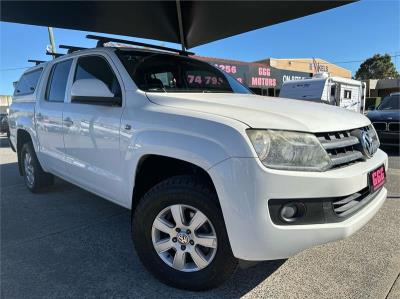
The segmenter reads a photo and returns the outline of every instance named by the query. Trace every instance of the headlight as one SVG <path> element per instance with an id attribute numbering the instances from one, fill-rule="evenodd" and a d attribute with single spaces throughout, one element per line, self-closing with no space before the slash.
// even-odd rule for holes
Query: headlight
<path id="1" fill-rule="evenodd" d="M 371 133 L 374 144 L 375 148 L 376 147 L 374 151 L 376 152 L 376 151 L 380 146 L 380 141 L 377 133 L 373 125 L 371 123 L 368 127 L 368 129 Z"/>
<path id="2" fill-rule="evenodd" d="M 289 170 L 308 171 L 323 171 L 331 167 L 331 161 L 328 155 L 315 135 L 311 134 L 287 131 L 263 130 L 256 130 L 248 129 L 247 133 L 259 158 L 264 165 L 269 168 Z"/>

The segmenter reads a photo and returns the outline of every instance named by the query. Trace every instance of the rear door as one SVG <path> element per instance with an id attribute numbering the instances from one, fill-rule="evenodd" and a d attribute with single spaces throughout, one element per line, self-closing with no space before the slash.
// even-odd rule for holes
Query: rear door
<path id="1" fill-rule="evenodd" d="M 360 112 L 361 108 L 361 85 L 359 86 L 349 84 L 341 83 L 340 86 L 340 107 L 357 112 Z"/>
<path id="2" fill-rule="evenodd" d="M 76 58 L 73 74 L 73 82 L 83 79 L 97 79 L 103 82 L 113 94 L 123 98 L 121 106 L 115 106 L 87 101 L 83 102 L 71 101 L 71 95 L 64 108 L 64 124 L 66 128 L 64 139 L 65 144 L 67 167 L 69 177 L 78 184 L 108 198 L 117 200 L 121 197 L 123 180 L 119 146 L 120 138 L 120 125 L 124 102 L 122 91 L 122 82 L 117 71 L 109 57 L 100 55 L 86 55 Z"/>
<path id="3" fill-rule="evenodd" d="M 35 111 L 36 127 L 39 143 L 39 154 L 44 167 L 54 173 L 64 175 L 66 171 L 65 164 L 65 156 L 63 134 L 63 113 L 64 101 L 66 97 L 71 68 L 73 59 L 67 59 L 56 63 L 52 66 L 49 73 L 44 75 L 48 76 L 46 86 L 41 92 L 38 98 L 38 102 Z"/>

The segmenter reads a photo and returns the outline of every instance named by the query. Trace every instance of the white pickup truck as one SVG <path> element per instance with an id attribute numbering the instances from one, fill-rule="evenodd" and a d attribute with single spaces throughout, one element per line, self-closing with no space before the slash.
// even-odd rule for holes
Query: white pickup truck
<path id="1" fill-rule="evenodd" d="M 31 68 L 22 75 L 16 87 L 9 117 L 11 143 L 18 155 L 19 168 L 28 189 L 34 193 L 52 184 L 55 175 L 132 211 L 132 235 L 138 255 L 147 269 L 163 282 L 183 289 L 200 290 L 217 286 L 230 276 L 240 260 L 255 261 L 287 258 L 309 247 L 347 237 L 365 225 L 384 203 L 387 193 L 384 187 L 387 155 L 379 149 L 379 140 L 369 120 L 360 114 L 331 106 L 286 99 L 257 96 L 228 75 L 208 64 L 183 55 L 143 49 L 100 47 L 74 52 Z"/>

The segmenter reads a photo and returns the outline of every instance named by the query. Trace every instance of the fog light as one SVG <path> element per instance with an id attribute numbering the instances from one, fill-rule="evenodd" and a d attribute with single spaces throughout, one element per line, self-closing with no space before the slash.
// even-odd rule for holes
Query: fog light
<path id="1" fill-rule="evenodd" d="M 304 216 L 305 212 L 305 206 L 303 203 L 299 202 L 292 202 L 284 204 L 280 210 L 280 217 L 283 221 L 288 222 L 293 222 Z"/>

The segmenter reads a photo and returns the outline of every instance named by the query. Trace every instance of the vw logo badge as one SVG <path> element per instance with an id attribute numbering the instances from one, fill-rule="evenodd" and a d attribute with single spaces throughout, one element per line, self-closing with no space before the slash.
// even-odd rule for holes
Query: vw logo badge
<path id="1" fill-rule="evenodd" d="M 185 245 L 188 243 L 189 243 L 189 237 L 185 234 L 181 233 L 177 235 L 177 239 L 180 244 Z"/>
<path id="2" fill-rule="evenodd" d="M 361 143 L 364 155 L 365 155 L 369 158 L 371 158 L 375 152 L 376 150 L 374 144 L 373 139 L 369 133 L 368 131 L 363 131 L 361 137 Z"/>

